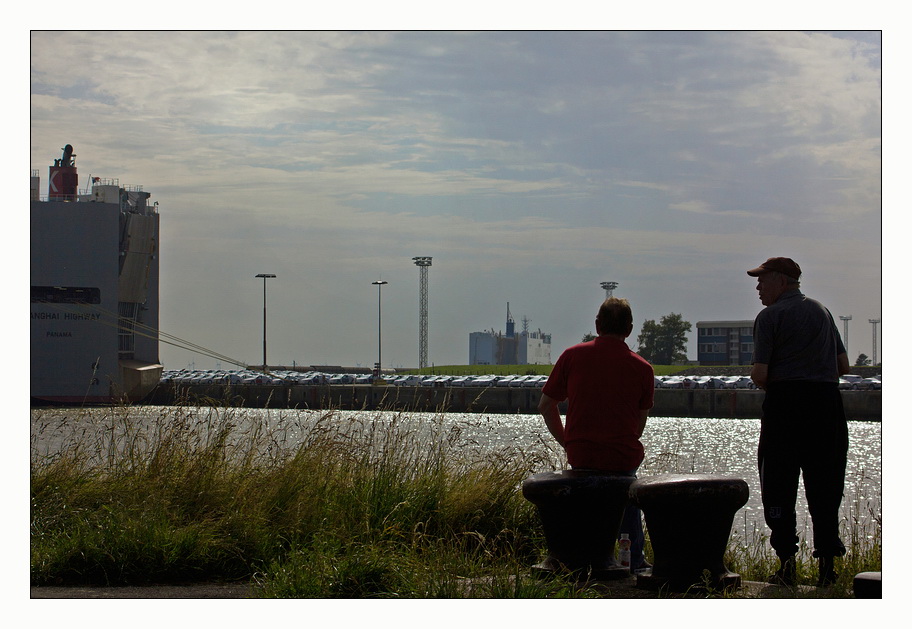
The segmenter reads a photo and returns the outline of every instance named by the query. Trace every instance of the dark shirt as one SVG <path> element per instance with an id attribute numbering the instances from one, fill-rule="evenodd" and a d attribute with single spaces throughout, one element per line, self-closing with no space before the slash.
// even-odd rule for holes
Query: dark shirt
<path id="1" fill-rule="evenodd" d="M 782 294 L 777 301 L 760 312 L 754 323 L 754 351 L 753 362 L 768 364 L 768 384 L 780 381 L 838 382 L 839 375 L 836 357 L 846 351 L 831 314 L 822 304 L 804 295 L 796 289 Z"/>

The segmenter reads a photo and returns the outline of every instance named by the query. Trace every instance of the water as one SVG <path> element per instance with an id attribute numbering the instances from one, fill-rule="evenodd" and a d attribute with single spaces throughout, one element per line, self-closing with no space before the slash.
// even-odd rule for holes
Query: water
<path id="1" fill-rule="evenodd" d="M 204 431 L 229 413 L 238 437 L 243 437 L 253 425 L 264 424 L 285 445 L 293 444 L 306 434 L 308 426 L 320 421 L 346 422 L 355 430 L 363 430 L 366 425 L 396 424 L 428 439 L 447 438 L 452 444 L 478 456 L 505 451 L 542 452 L 542 471 L 567 465 L 563 454 L 537 415 L 399 413 L 371 411 L 334 411 L 328 419 L 323 411 L 252 409 L 223 409 L 139 406 L 125 409 L 31 409 L 31 457 L 51 455 L 75 439 L 97 444 L 124 430 L 142 427 L 150 431 L 178 417 L 192 415 L 192 423 Z M 759 480 L 756 468 L 756 448 L 760 427 L 759 419 L 649 418 L 642 440 L 646 450 L 646 458 L 638 471 L 640 477 L 663 473 L 711 473 L 741 477 L 749 484 L 749 501 L 735 517 L 734 530 L 749 538 L 757 532 L 766 532 L 760 500 Z M 881 518 L 881 424 L 877 422 L 849 422 L 850 447 L 842 512 L 846 524 L 852 523 L 856 530 L 868 531 L 873 521 Z M 799 533 L 810 541 L 810 523 L 802 486 L 799 490 L 798 513 Z"/>

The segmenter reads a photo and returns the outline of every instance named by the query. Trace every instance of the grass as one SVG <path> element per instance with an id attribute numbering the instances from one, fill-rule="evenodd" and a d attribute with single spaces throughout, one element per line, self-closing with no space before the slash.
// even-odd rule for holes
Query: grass
<path id="1" fill-rule="evenodd" d="M 427 598 L 565 598 L 598 596 L 596 589 L 581 589 L 562 579 L 539 581 L 528 570 L 546 550 L 536 511 L 517 489 L 532 472 L 562 467 L 561 457 L 546 445 L 526 452 L 513 446 L 483 452 L 460 438 L 460 428 L 436 416 L 426 420 L 402 415 L 276 412 L 251 418 L 245 409 L 214 407 L 143 407 L 41 414 L 33 418 L 31 469 L 31 584 L 131 585 L 217 581 L 249 581 L 262 597 Z M 849 572 L 880 569 L 880 520 L 864 517 L 865 502 L 858 497 L 858 518 L 847 524 Z M 748 579 L 764 577 L 776 568 L 766 539 L 758 533 L 751 539 L 731 539 L 728 566 Z M 815 577 L 809 560 L 800 565 L 805 582 Z M 39 446 L 54 435 L 61 441 L 46 451 Z M 835 595 L 847 595 L 844 589 L 831 588 Z"/>

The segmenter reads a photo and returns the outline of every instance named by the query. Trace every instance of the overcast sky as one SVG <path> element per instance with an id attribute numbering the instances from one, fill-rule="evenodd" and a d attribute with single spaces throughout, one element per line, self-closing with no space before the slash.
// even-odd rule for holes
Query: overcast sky
<path id="1" fill-rule="evenodd" d="M 30 166 L 40 170 L 44 194 L 48 168 L 66 143 L 74 145 L 82 188 L 90 174 L 143 186 L 159 204 L 161 219 L 161 331 L 249 364 L 262 361 L 263 284 L 256 273 L 276 273 L 268 285 L 268 359 L 271 364 L 371 365 L 378 357 L 378 279 L 390 282 L 382 288 L 382 350 L 384 366 L 418 366 L 419 272 L 411 258 L 429 255 L 429 363 L 467 364 L 470 332 L 505 328 L 507 302 L 518 325 L 553 334 L 552 359 L 593 329 L 604 281 L 619 282 L 615 294 L 630 299 L 635 318 L 631 346 L 644 321 L 677 312 L 693 324 L 687 355 L 696 359 L 696 322 L 710 320 L 751 320 L 762 307 L 746 270 L 773 256 L 792 256 L 804 270 L 802 289 L 838 315 L 850 315 L 849 355 L 872 354 L 872 319 L 881 317 L 881 40 L 878 32 L 294 32 L 33 32 L 31 36 Z M 217 360 L 161 344 L 164 367 L 216 367 Z"/>

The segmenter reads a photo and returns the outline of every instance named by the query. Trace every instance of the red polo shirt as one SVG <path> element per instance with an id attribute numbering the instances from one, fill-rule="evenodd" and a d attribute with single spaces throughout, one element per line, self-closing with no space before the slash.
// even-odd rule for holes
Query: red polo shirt
<path id="1" fill-rule="evenodd" d="M 570 465 L 575 468 L 622 472 L 637 469 L 644 457 L 644 448 L 637 435 L 640 411 L 653 407 L 654 373 L 651 365 L 627 347 L 626 343 L 615 338 L 598 337 L 593 341 L 582 343 L 569 348 L 561 354 L 542 392 L 557 401 L 569 400 L 565 426 L 565 447 Z"/>

